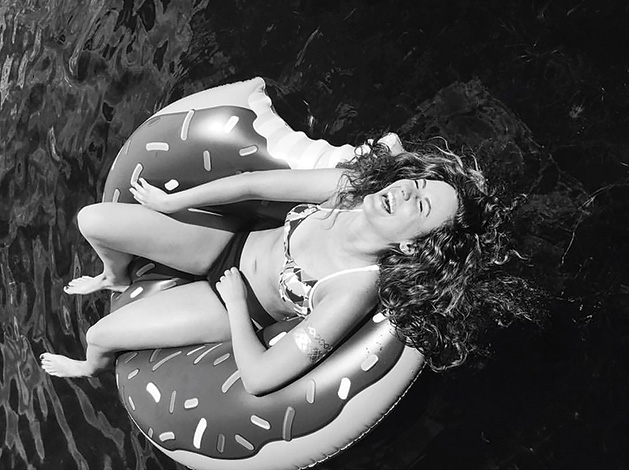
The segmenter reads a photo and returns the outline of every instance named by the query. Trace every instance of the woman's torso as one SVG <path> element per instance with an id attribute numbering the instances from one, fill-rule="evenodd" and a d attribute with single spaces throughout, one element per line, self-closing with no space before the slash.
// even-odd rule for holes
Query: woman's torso
<path id="1" fill-rule="evenodd" d="M 292 315 L 290 309 L 284 304 L 279 295 L 278 286 L 278 274 L 282 266 L 283 255 L 282 246 L 282 228 L 276 228 L 251 232 L 244 246 L 240 262 L 240 269 L 247 279 L 260 303 L 269 314 L 277 320 L 282 320 Z"/>
<path id="2" fill-rule="evenodd" d="M 279 286 L 281 277 L 285 277 L 286 271 L 292 274 L 295 265 L 299 265 L 298 269 L 305 273 L 303 277 L 308 291 L 315 285 L 317 279 L 323 279 L 327 276 L 334 275 L 354 266 L 348 266 L 338 254 L 332 253 L 330 247 L 325 242 L 335 218 L 325 211 L 315 210 L 304 211 L 290 226 L 287 231 L 288 220 L 284 227 L 252 232 L 249 236 L 243 250 L 240 268 L 249 281 L 258 299 L 267 312 L 278 320 L 304 313 L 305 309 L 281 298 Z M 291 253 L 287 256 L 284 240 L 288 240 L 288 248 Z M 327 292 L 334 288 L 326 285 Z M 304 304 L 310 304 L 309 299 L 305 299 Z"/>

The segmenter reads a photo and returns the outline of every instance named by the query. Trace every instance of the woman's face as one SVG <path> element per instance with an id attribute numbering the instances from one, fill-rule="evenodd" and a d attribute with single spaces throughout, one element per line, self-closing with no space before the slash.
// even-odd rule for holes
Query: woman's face
<path id="1" fill-rule="evenodd" d="M 391 244 L 397 244 L 411 241 L 418 236 L 425 235 L 454 217 L 458 209 L 458 198 L 456 190 L 450 185 L 442 181 L 421 179 L 417 180 L 410 180 L 406 179 L 397 181 L 377 193 L 369 195 L 364 198 L 363 211 L 374 228 L 381 236 Z"/>

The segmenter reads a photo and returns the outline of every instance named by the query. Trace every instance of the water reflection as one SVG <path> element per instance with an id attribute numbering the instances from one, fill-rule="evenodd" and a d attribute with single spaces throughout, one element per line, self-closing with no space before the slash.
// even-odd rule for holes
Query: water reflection
<path id="1" fill-rule="evenodd" d="M 77 234 L 74 217 L 79 208 L 99 199 L 108 165 L 124 138 L 153 111 L 156 102 L 168 88 L 191 36 L 188 23 L 195 10 L 191 2 L 178 2 L 166 9 L 168 2 L 43 1 L 4 1 L 0 7 L 0 56 L 2 61 L 0 92 L 2 149 L 0 167 L 2 203 L 0 207 L 2 334 L 0 353 L 3 368 L 1 401 L 5 449 L 0 458 L 0 468 L 156 468 L 175 468 L 167 459 L 158 460 L 152 450 L 130 425 L 116 397 L 112 376 L 77 381 L 51 380 L 38 367 L 38 355 L 46 349 L 80 357 L 86 328 L 107 310 L 105 296 L 80 299 L 63 295 L 62 286 L 72 275 L 97 270 L 93 256 Z"/>

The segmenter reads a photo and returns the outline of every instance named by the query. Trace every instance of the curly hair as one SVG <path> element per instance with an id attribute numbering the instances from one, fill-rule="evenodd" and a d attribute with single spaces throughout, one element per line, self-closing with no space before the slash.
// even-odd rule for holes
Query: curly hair
<path id="1" fill-rule="evenodd" d="M 394 249 L 382 254 L 378 262 L 380 269 L 379 291 L 380 309 L 389 318 L 403 342 L 420 350 L 433 370 L 440 370 L 462 364 L 470 353 L 476 349 L 475 340 L 478 332 L 483 330 L 492 322 L 505 325 L 518 315 L 526 315 L 519 306 L 516 293 L 520 284 L 517 279 L 496 274 L 495 267 L 508 259 L 508 238 L 500 228 L 509 211 L 488 189 L 484 176 L 477 167 L 464 164 L 463 159 L 452 152 L 433 144 L 423 143 L 410 152 L 393 155 L 387 146 L 382 144 L 369 145 L 367 152 L 340 166 L 345 169 L 346 186 L 339 191 L 336 204 L 341 208 L 351 208 L 360 203 L 366 195 L 374 193 L 401 179 L 424 179 L 445 181 L 457 191 L 459 204 L 456 214 L 445 224 L 414 240 L 415 249 L 413 254 L 406 254 Z"/>

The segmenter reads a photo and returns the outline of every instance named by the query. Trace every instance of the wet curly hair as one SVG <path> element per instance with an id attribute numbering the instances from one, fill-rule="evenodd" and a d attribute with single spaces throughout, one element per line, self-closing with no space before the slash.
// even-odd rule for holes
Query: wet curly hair
<path id="1" fill-rule="evenodd" d="M 379 308 L 389 319 L 403 342 L 420 350 L 433 370 L 441 370 L 462 364 L 470 353 L 477 350 L 476 336 L 491 324 L 507 325 L 516 317 L 528 315 L 518 301 L 518 292 L 522 287 L 522 280 L 499 273 L 499 267 L 509 259 L 508 236 L 501 230 L 509 211 L 488 188 L 484 177 L 473 160 L 473 165 L 463 163 L 463 159 L 446 148 L 430 143 L 421 143 L 410 152 L 393 155 L 385 144 L 363 145 L 363 154 L 339 166 L 345 169 L 346 184 L 339 192 L 336 203 L 339 208 L 351 208 L 360 203 L 366 195 L 374 193 L 401 179 L 426 179 L 443 181 L 455 188 L 460 206 L 453 218 L 433 231 L 414 240 L 415 249 L 413 254 L 404 254 L 400 250 L 392 249 L 380 255 Z"/>

